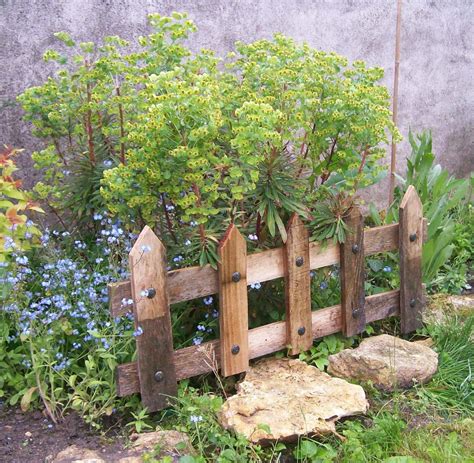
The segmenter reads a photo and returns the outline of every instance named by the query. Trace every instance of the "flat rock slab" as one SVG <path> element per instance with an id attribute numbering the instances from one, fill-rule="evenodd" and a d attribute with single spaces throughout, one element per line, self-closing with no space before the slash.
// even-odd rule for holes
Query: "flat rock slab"
<path id="1" fill-rule="evenodd" d="M 254 443 L 276 440 L 289 442 L 294 441 L 300 436 L 311 434 L 322 434 L 335 433 L 335 422 L 340 418 L 364 413 L 369 409 L 364 390 L 360 386 L 351 384 L 344 380 L 335 378 L 299 360 L 270 358 L 263 360 L 250 368 L 242 382 L 237 385 L 237 394 L 226 400 L 218 417 L 222 426 L 244 436 Z"/>
<path id="2" fill-rule="evenodd" d="M 366 382 L 370 381 L 379 389 L 390 391 L 396 388 L 409 388 L 416 383 L 423 384 L 429 381 L 437 370 L 438 362 L 438 356 L 436 352 L 422 343 L 411 342 L 385 334 L 364 339 L 356 349 L 347 349 L 333 355 L 329 356 L 328 372 L 339 377 Z"/>

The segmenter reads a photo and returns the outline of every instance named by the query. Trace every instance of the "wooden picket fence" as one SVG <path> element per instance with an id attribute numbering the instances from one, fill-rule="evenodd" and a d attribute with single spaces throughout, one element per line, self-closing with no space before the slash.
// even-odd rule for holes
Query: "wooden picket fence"
<path id="1" fill-rule="evenodd" d="M 143 404 L 151 411 L 167 407 L 169 397 L 177 394 L 177 381 L 219 369 L 225 377 L 248 370 L 249 360 L 276 352 L 289 346 L 291 355 L 311 347 L 314 339 L 342 331 L 345 336 L 351 336 L 364 331 L 366 323 L 397 315 L 401 316 L 401 333 L 411 332 L 420 326 L 423 300 L 421 259 L 422 245 L 426 235 L 426 221 L 423 217 L 421 202 L 414 188 L 409 187 L 400 205 L 399 223 L 364 229 L 363 218 L 358 208 L 353 208 L 347 219 L 350 231 L 345 243 L 340 245 L 332 244 L 323 247 L 318 243 L 309 241 L 308 232 L 296 214 L 288 222 L 288 239 L 283 247 L 247 255 L 246 242 L 234 224 L 230 225 L 218 248 L 220 261 L 216 270 L 209 266 L 185 268 L 168 272 L 165 247 L 148 226 L 144 228 L 129 255 L 131 279 L 109 285 L 111 315 L 114 319 L 133 310 L 136 327 L 143 331 L 136 339 L 137 361 L 117 366 L 117 390 L 120 397 L 140 392 Z M 174 351 L 169 305 L 207 296 L 219 294 L 220 314 L 220 339 Z M 286 307 L 286 320 L 248 330 L 248 312 L 247 285 L 285 277 Z M 366 297 L 364 291 L 364 257 L 399 249 L 400 289 Z M 340 263 L 341 293 L 341 305 L 311 311 L 310 270 Z M 122 299 L 133 299 L 133 306 L 123 306 Z"/>

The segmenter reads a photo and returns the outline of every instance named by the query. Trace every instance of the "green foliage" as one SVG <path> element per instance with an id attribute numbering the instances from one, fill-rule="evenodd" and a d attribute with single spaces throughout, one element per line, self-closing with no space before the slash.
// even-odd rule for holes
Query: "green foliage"
<path id="1" fill-rule="evenodd" d="M 409 185 L 413 185 L 416 189 L 423 205 L 423 212 L 428 221 L 428 239 L 423 248 L 423 279 L 430 287 L 438 271 L 450 258 L 454 249 L 454 241 L 456 237 L 455 213 L 459 206 L 470 199 L 473 179 L 456 179 L 449 175 L 448 171 L 443 169 L 439 164 L 435 164 L 435 159 L 432 149 L 432 139 L 430 133 L 424 132 L 415 138 L 411 132 L 409 136 L 412 152 L 407 161 L 407 169 L 406 178 L 398 177 L 402 184 L 396 191 L 396 200 L 388 214 L 388 220 L 398 221 L 398 203 Z"/>
<path id="2" fill-rule="evenodd" d="M 420 388 L 419 392 L 422 397 L 436 404 L 438 408 L 453 412 L 466 414 L 472 416 L 474 408 L 474 378 L 473 374 L 474 342 L 472 336 L 474 329 L 474 315 L 469 315 L 465 321 L 456 317 L 450 319 L 446 324 L 428 326 L 428 333 L 434 339 L 439 355 L 439 364 L 437 372 L 429 384 Z"/>
<path id="3" fill-rule="evenodd" d="M 314 365 L 323 372 L 329 363 L 328 358 L 330 355 L 335 354 L 346 348 L 350 347 L 354 343 L 354 338 L 345 338 L 341 335 L 330 335 L 325 337 L 309 349 L 311 350 L 299 354 L 299 359 L 306 362 L 311 365 Z"/>
<path id="4" fill-rule="evenodd" d="M 223 401 L 222 397 L 211 393 L 201 393 L 189 386 L 187 381 L 181 381 L 176 405 L 168 424 L 177 430 L 185 432 L 189 435 L 199 456 L 192 459 L 183 460 L 197 463 L 206 462 L 231 463 L 264 462 L 273 461 L 273 456 L 277 456 L 285 447 L 280 445 L 273 448 L 265 449 L 258 445 L 250 444 L 244 436 L 235 435 L 221 427 L 217 419 L 217 415 L 221 408 Z"/>
<path id="5" fill-rule="evenodd" d="M 193 55 L 183 43 L 196 28 L 183 14 L 175 13 L 169 18 L 154 14 L 149 16 L 152 33 L 131 45 L 117 37 L 107 37 L 100 46 L 89 42 L 77 44 L 65 31 L 56 34 L 72 59 L 56 51 L 45 52 L 45 59 L 56 63 L 58 71 L 41 86 L 28 89 L 19 98 L 35 135 L 46 141 L 47 147 L 33 155 L 37 167 L 43 171 L 44 179 L 34 188 L 38 197 L 47 202 L 55 214 L 65 214 L 76 222 L 91 227 L 91 217 L 105 205 L 132 227 L 153 226 L 171 251 L 189 240 L 188 263 L 216 265 L 216 242 L 230 222 L 235 222 L 245 234 L 255 234 L 258 246 L 265 247 L 286 240 L 285 223 L 293 212 L 314 221 L 316 237 L 344 238 L 343 209 L 335 230 L 327 234 L 324 213 L 314 208 L 320 199 L 331 196 L 351 198 L 357 190 L 378 180 L 381 169 L 377 163 L 384 155 L 383 145 L 392 134 L 398 140 L 399 135 L 390 118 L 388 91 L 378 83 L 383 74 L 381 68 L 367 68 L 361 60 L 349 65 L 346 59 L 333 53 L 325 53 L 280 35 L 249 44 L 237 43 L 234 51 L 224 61 L 206 49 Z"/>

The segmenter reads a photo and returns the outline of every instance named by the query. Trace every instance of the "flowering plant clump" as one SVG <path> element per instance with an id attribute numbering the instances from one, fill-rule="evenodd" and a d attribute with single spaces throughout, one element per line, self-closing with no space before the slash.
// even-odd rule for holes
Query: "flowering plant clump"
<path id="1" fill-rule="evenodd" d="M 24 411 L 32 404 L 41 401 L 52 420 L 57 420 L 66 409 L 75 409 L 93 426 L 99 426 L 99 417 L 138 406 L 139 398 L 117 399 L 115 392 L 115 367 L 120 363 L 131 361 L 135 353 L 135 339 L 144 332 L 134 325 L 132 313 L 111 321 L 108 306 L 108 283 L 129 278 L 127 256 L 137 236 L 125 230 L 122 223 L 109 217 L 104 213 L 95 213 L 94 218 L 97 233 L 82 239 L 65 230 L 44 230 L 39 239 L 39 246 L 21 249 L 17 247 L 10 249 L 9 260 L 0 263 L 0 272 L 2 288 L 0 318 L 0 397 L 6 397 L 10 406 L 19 403 Z M 199 343 L 216 337 L 217 319 L 218 314 L 213 297 L 174 307 L 172 314 L 175 347 Z M 123 299 L 123 307 L 131 307 L 133 299 Z"/>
<path id="2" fill-rule="evenodd" d="M 47 51 L 44 58 L 58 63 L 60 70 L 42 86 L 29 89 L 19 97 L 36 135 L 46 140 L 49 146 L 33 155 L 37 166 L 44 171 L 44 181 L 36 186 L 36 192 L 56 214 L 67 213 L 69 218 L 91 229 L 93 213 L 106 207 L 131 227 L 139 229 L 146 223 L 152 226 L 169 248 L 176 247 L 185 263 L 216 264 L 215 246 L 229 222 L 236 222 L 253 246 L 271 246 L 286 239 L 285 222 L 294 211 L 318 225 L 318 201 L 337 194 L 352 198 L 357 190 L 379 180 L 381 172 L 378 163 L 389 136 L 400 137 L 390 118 L 388 91 L 377 83 L 383 75 L 381 68 L 367 68 L 360 60 L 350 65 L 346 59 L 333 53 L 325 53 L 280 35 L 249 44 L 237 43 L 235 51 L 222 61 L 207 49 L 193 55 L 183 42 L 197 28 L 183 14 L 175 13 L 170 17 L 150 15 L 151 34 L 140 38 L 132 53 L 127 42 L 117 37 L 107 37 L 101 46 L 87 42 L 78 44 L 65 32 L 55 34 L 67 48 L 77 50 L 72 63 L 57 51 Z M 344 238 L 343 234 L 332 231 L 321 233 L 316 225 L 316 236 Z M 181 253 L 182 243 L 187 243 L 185 256 Z M 342 202 L 350 208 L 351 200 Z"/>

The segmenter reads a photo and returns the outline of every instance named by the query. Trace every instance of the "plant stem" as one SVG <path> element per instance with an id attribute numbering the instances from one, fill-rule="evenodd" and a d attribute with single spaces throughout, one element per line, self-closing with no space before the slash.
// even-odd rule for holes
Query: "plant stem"
<path id="1" fill-rule="evenodd" d="M 88 109 L 86 113 L 85 123 L 86 127 L 88 146 L 89 158 L 90 162 L 94 165 L 96 164 L 95 152 L 93 140 L 92 116 L 92 112 L 90 106 L 92 99 L 92 95 L 90 82 L 87 82 L 86 87 Z M 85 60 L 85 64 L 87 71 L 89 68 L 89 64 L 87 60 Z"/>
<path id="2" fill-rule="evenodd" d="M 177 245 L 179 243 L 178 242 L 175 234 L 173 230 L 173 225 L 168 211 L 166 205 L 166 201 L 165 197 L 163 193 L 161 193 L 161 196 L 163 208 L 166 219 L 167 227 L 170 234 L 173 240 Z"/>
<path id="3" fill-rule="evenodd" d="M 192 187 L 195 194 L 197 198 L 197 203 L 198 207 L 202 207 L 202 201 L 201 194 L 199 188 L 196 184 L 193 184 Z M 203 224 L 199 224 L 199 231 L 201 244 L 204 245 L 206 241 L 204 225 Z"/>
<path id="4" fill-rule="evenodd" d="M 120 159 L 121 163 L 125 165 L 126 162 L 125 157 L 125 146 L 124 141 L 123 141 L 125 136 L 124 123 L 124 116 L 123 107 L 121 103 L 119 101 L 118 106 L 119 111 L 120 133 L 120 138 L 121 136 L 120 145 Z M 121 95 L 120 87 L 117 83 L 116 88 L 116 94 L 120 99 Z"/>

